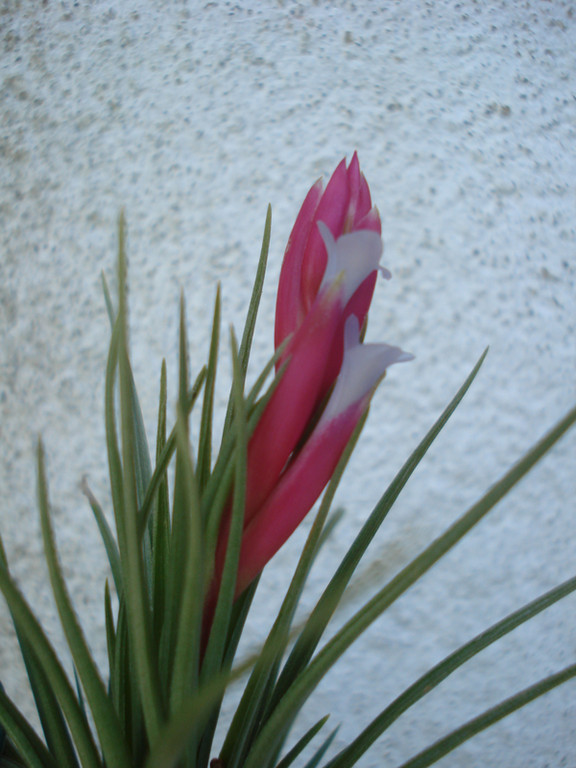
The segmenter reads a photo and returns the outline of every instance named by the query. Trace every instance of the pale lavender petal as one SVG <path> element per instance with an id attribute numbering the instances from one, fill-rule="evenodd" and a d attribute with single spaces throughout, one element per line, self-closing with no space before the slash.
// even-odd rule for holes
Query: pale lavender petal
<path id="1" fill-rule="evenodd" d="M 321 286 L 322 288 L 330 284 L 342 274 L 344 289 L 344 304 L 348 301 L 357 289 L 370 274 L 378 269 L 382 251 L 382 240 L 378 233 L 368 230 L 360 230 L 340 236 L 336 241 L 331 232 L 323 222 L 319 221 L 317 225 L 327 249 L 328 259 Z"/>
<path id="2" fill-rule="evenodd" d="M 350 407 L 370 395 L 382 377 L 385 371 L 390 365 L 412 360 L 414 356 L 397 347 L 386 344 L 361 344 L 359 340 L 359 325 L 356 317 L 352 315 L 346 320 L 345 333 L 345 345 L 342 366 L 330 398 L 321 418 L 321 423 L 325 423 L 335 418 Z"/>

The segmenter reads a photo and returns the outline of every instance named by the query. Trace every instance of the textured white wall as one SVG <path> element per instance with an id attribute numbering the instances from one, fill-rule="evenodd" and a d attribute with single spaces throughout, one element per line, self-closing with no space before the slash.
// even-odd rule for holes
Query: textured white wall
<path id="1" fill-rule="evenodd" d="M 284 246 L 296 212 L 310 184 L 356 148 L 383 219 L 386 264 L 395 279 L 377 287 L 368 338 L 398 344 L 417 355 L 415 362 L 392 370 L 375 399 L 370 419 L 339 496 L 347 515 L 312 576 L 311 592 L 316 594 L 383 489 L 489 343 L 490 355 L 473 389 L 390 514 L 369 556 L 383 582 L 471 503 L 574 402 L 576 364 L 574 321 L 575 228 L 576 4 L 568 2 L 271 2 L 3 2 L 0 20 L 0 195 L 0 523 L 14 571 L 56 640 L 59 636 L 42 560 L 35 502 L 34 442 L 39 431 L 45 436 L 58 542 L 79 613 L 100 660 L 104 659 L 102 585 L 106 573 L 103 551 L 79 485 L 84 473 L 108 512 L 102 402 L 108 326 L 99 283 L 101 269 L 113 276 L 116 215 L 124 205 L 129 225 L 131 322 L 134 366 L 147 423 L 153 437 L 160 360 L 167 355 L 173 394 L 175 386 L 176 319 L 180 285 L 187 293 L 192 362 L 199 366 L 206 353 L 210 306 L 218 279 L 223 283 L 225 323 L 240 325 L 254 272 L 267 203 L 274 205 L 271 256 L 254 353 L 256 365 L 270 354 L 275 287 Z M 458 547 L 364 636 L 310 700 L 304 716 L 308 723 L 331 710 L 340 747 L 420 672 L 488 624 L 572 574 L 576 541 L 574 439 L 572 434 Z M 400 720 L 361 762 L 367 768 L 395 765 L 469 716 L 575 659 L 574 598 L 555 607 L 470 664 Z M 444 766 L 574 766 L 576 688 L 572 682 L 485 733 L 443 760 Z M 274 602 L 289 577 L 305 532 L 301 530 L 270 566 L 256 609 L 253 639 L 263 634 Z M 0 678 L 27 713 L 32 710 L 4 604 L 0 608 Z M 224 359 L 217 406 L 224 404 L 228 365 Z"/>

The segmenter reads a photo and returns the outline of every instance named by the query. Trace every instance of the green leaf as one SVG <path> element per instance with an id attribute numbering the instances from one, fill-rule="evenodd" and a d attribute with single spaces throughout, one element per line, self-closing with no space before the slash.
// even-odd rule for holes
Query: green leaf
<path id="1" fill-rule="evenodd" d="M 115 323 L 116 318 L 116 314 L 114 310 L 110 292 L 109 288 L 104 272 L 102 272 L 101 275 L 102 285 L 107 312 L 111 328 L 113 328 Z"/>
<path id="2" fill-rule="evenodd" d="M 330 668 L 362 632 L 484 517 L 542 457 L 576 421 L 576 408 L 574 408 L 519 461 L 474 505 L 443 534 L 433 542 L 356 613 L 324 647 L 304 670 L 298 676 L 276 708 L 260 734 L 243 768 L 256 768 L 281 740 L 286 721 L 294 717 L 314 688 Z"/>
<path id="3" fill-rule="evenodd" d="M 198 511 L 198 492 L 193 459 L 189 442 L 188 409 L 188 356 L 184 298 L 181 294 L 179 337 L 179 392 L 175 430 L 176 456 L 170 548 L 170 560 L 167 577 L 166 617 L 161 639 L 160 658 L 160 667 L 167 686 L 165 693 L 170 703 L 169 710 L 176 704 L 186 686 L 196 686 L 197 668 L 198 642 L 187 658 L 182 657 L 179 663 L 185 665 L 190 672 L 185 679 L 175 679 L 177 644 L 185 640 L 180 634 L 180 624 L 182 620 L 192 625 L 197 625 L 197 612 L 187 596 L 188 603 L 184 607 L 184 574 L 194 569 L 194 583 L 187 584 L 188 594 L 194 586 L 202 585 L 198 594 L 203 594 L 203 581 L 198 581 L 202 566 L 195 553 L 202 550 L 201 539 L 201 517 Z M 173 687 L 173 680 L 178 688 L 176 692 Z M 179 653 L 184 654 L 182 646 Z"/>
<path id="4" fill-rule="evenodd" d="M 447 754 L 478 733 L 551 690 L 576 676 L 576 663 L 567 667 L 561 671 L 546 678 L 508 698 L 466 723 L 398 767 L 400 768 L 425 768 L 437 762 Z"/>
<path id="5" fill-rule="evenodd" d="M 391 508 L 414 471 L 463 398 L 479 371 L 488 351 L 486 349 L 469 375 L 449 404 L 404 464 L 377 504 L 349 549 L 311 614 L 284 667 L 274 693 L 274 702 L 278 702 L 284 695 L 298 674 L 306 665 L 312 656 L 355 570 Z"/>
<path id="6" fill-rule="evenodd" d="M 229 526 L 229 533 L 225 556 L 211 631 L 202 670 L 202 680 L 207 681 L 219 670 L 222 662 L 234 597 L 243 530 L 246 482 L 247 425 L 244 410 L 243 379 L 240 369 L 236 341 L 231 330 L 231 342 L 233 369 L 234 419 L 233 423 L 236 441 L 234 455 L 234 484 L 231 517 L 223 524 Z"/>
<path id="7" fill-rule="evenodd" d="M 132 370 L 130 368 L 130 373 L 132 408 L 132 413 L 134 421 L 134 429 L 136 450 L 135 457 L 137 484 L 140 502 L 141 501 L 150 479 L 151 470 L 149 453 L 146 435 Z M 114 311 L 109 289 L 104 273 L 102 273 L 102 280 L 104 296 L 108 315 L 112 329 L 114 328 L 117 317 Z M 125 266 L 125 221 L 123 211 L 118 219 L 119 258 Z M 122 286 L 124 278 L 119 279 L 119 289 L 123 290 Z M 124 298 L 119 299 L 119 305 L 123 306 Z"/>
<path id="8" fill-rule="evenodd" d="M 189 374 L 188 373 L 188 349 L 186 325 L 185 298 L 182 290 L 180 297 L 180 311 L 179 334 L 179 400 L 182 413 L 186 413 L 185 408 L 187 399 Z"/>
<path id="9" fill-rule="evenodd" d="M 316 768 L 322 759 L 332 743 L 338 731 L 340 726 L 339 726 L 333 730 L 318 749 L 309 762 L 307 762 L 304 768 Z"/>
<path id="10" fill-rule="evenodd" d="M 234 430 L 228 429 L 223 439 L 221 448 L 215 466 L 202 496 L 202 503 L 203 517 L 206 521 L 206 550 L 209 557 L 213 558 L 221 524 L 221 516 L 230 493 L 235 463 L 233 455 L 234 451 Z M 264 409 L 278 384 L 285 369 L 285 364 L 281 368 L 263 397 L 252 407 L 255 386 L 246 399 L 245 411 L 249 415 L 247 425 L 247 439 L 249 439 L 257 424 Z"/>
<path id="11" fill-rule="evenodd" d="M 156 461 L 156 465 L 148 486 L 144 500 L 141 507 L 139 515 L 140 519 L 141 537 L 143 537 L 145 532 L 154 499 L 161 483 L 165 481 L 167 469 L 176 449 L 176 427 L 174 427 L 164 445 L 160 454 Z M 206 368 L 203 367 L 197 377 L 192 388 L 188 394 L 186 400 L 186 415 L 189 416 L 197 399 L 206 377 Z"/>
<path id="12" fill-rule="evenodd" d="M 214 394 L 217 365 L 219 344 L 221 292 L 218 284 L 214 308 L 211 339 L 204 392 L 204 396 L 199 435 L 198 448 L 197 470 L 196 474 L 199 491 L 201 493 L 209 476 L 211 467 L 212 433 Z"/>
<path id="13" fill-rule="evenodd" d="M 130 758 L 116 713 L 88 648 L 85 638 L 72 606 L 57 557 L 50 518 L 49 505 L 42 442 L 38 444 L 38 492 L 43 542 L 53 593 L 69 648 L 88 700 L 107 765 L 111 768 L 127 768 L 130 763 Z"/>
<path id="14" fill-rule="evenodd" d="M 49 751 L 57 760 L 60 765 L 65 765 L 73 768 L 78 765 L 75 753 L 61 708 L 41 665 L 37 660 L 32 648 L 18 629 L 16 621 L 14 623 L 17 637 L 41 724 Z M 9 573 L 8 565 L 0 537 L 0 567 L 5 569 Z M 3 754 L 3 732 L 0 725 L 0 758 Z"/>
<path id="15" fill-rule="evenodd" d="M 50 752 L 56 759 L 58 765 L 65 765 L 73 768 L 78 765 L 75 752 L 66 723 L 65 719 L 57 699 L 41 666 L 37 661 L 32 650 L 22 637 L 20 644 L 30 684 L 47 745 Z"/>
<path id="16" fill-rule="evenodd" d="M 566 581 L 498 622 L 459 648 L 423 675 L 379 714 L 361 734 L 327 764 L 324 768 L 349 768 L 355 764 L 374 742 L 390 725 L 419 700 L 433 689 L 476 654 L 556 602 L 576 590 L 576 577 Z"/>
<path id="17" fill-rule="evenodd" d="M 172 512 L 170 524 L 170 538 L 168 544 L 169 560 L 167 564 L 164 602 L 165 606 L 164 622 L 161 628 L 159 658 L 159 667 L 163 696 L 168 712 L 176 641 L 182 596 L 181 581 L 186 556 L 187 536 L 187 512 L 181 489 L 182 457 L 176 454 L 174 478 L 174 490 L 172 498 Z M 181 397 L 177 403 L 177 421 L 173 430 L 173 443 L 172 452 L 176 452 L 177 444 L 177 428 L 180 429 L 179 420 Z M 170 441 L 169 439 L 163 449 L 163 456 L 167 453 Z M 180 334 L 184 331 L 181 317 Z M 182 357 L 182 342 L 180 354 Z"/>
<path id="18" fill-rule="evenodd" d="M 266 270 L 271 234 L 271 206 L 269 205 L 267 211 L 261 251 L 257 267 L 256 274 L 245 323 L 239 353 L 240 368 L 243 378 L 245 378 L 248 367 L 250 353 L 257 316 Z M 224 426 L 224 436 L 228 431 L 232 417 L 233 403 L 233 394 L 231 391 Z"/>
<path id="19" fill-rule="evenodd" d="M 179 406 L 177 425 L 177 451 L 174 499 L 174 516 L 182 521 L 182 540 L 178 543 L 182 554 L 173 561 L 181 564 L 177 572 L 173 568 L 174 588 L 179 590 L 181 597 L 179 603 L 170 691 L 170 712 L 174 713 L 189 694 L 197 689 L 203 600 L 201 598 L 204 592 L 204 575 L 200 507 L 197 486 L 184 415 Z"/>
<path id="20" fill-rule="evenodd" d="M 134 686 L 133 679 L 133 667 L 130 663 L 128 651 L 128 635 L 125 600 L 121 597 L 118 612 L 113 657 L 109 656 L 110 676 L 109 688 L 114 705 L 130 747 L 133 753 L 136 741 L 136 731 L 134 727 L 135 717 L 133 713 L 138 706 L 132 702 L 137 701 L 132 694 Z"/>
<path id="21" fill-rule="evenodd" d="M 235 601 L 232 608 L 232 614 L 230 624 L 230 628 L 225 651 L 225 668 L 230 669 L 232 665 L 247 617 L 259 582 L 260 576 L 258 576 L 240 596 Z"/>
<path id="22" fill-rule="evenodd" d="M 165 622 L 167 588 L 170 557 L 170 517 L 168 479 L 165 472 L 159 481 L 157 495 L 149 525 L 151 540 L 153 584 L 153 602 L 152 606 L 153 622 L 153 630 L 156 653 L 160 651 L 161 631 Z M 157 433 L 155 474 L 162 457 L 166 444 L 167 377 L 165 360 L 161 370 L 160 393 Z M 140 515 L 143 515 L 142 509 Z"/>
<path id="23" fill-rule="evenodd" d="M 197 724 L 206 720 L 210 712 L 222 696 L 223 691 L 232 683 L 242 677 L 254 663 L 259 654 L 253 654 L 242 662 L 237 668 L 230 672 L 217 674 L 206 685 L 191 692 L 176 712 L 172 713 L 169 720 L 164 726 L 159 738 L 151 751 L 145 768 L 174 768 L 177 762 L 189 743 L 191 736 L 197 728 Z"/>
<path id="24" fill-rule="evenodd" d="M 82 485 L 82 491 L 87 498 L 92 510 L 105 547 L 113 578 L 115 587 L 118 594 L 122 593 L 122 585 L 120 557 L 117 544 L 111 529 L 106 519 L 101 507 L 89 488 L 86 478 L 83 478 Z"/>
<path id="25" fill-rule="evenodd" d="M 269 701 L 272 687 L 276 680 L 278 669 L 290 638 L 290 627 L 309 573 L 322 541 L 328 513 L 343 473 L 367 419 L 367 412 L 357 425 L 335 470 L 325 493 L 278 615 L 260 653 L 236 711 L 225 740 L 221 754 L 222 761 L 229 768 L 237 768 L 242 765 L 246 755 L 259 731 L 269 717 L 272 708 Z M 288 732 L 292 721 L 287 721 L 282 725 L 284 734 Z M 279 741 L 276 752 L 281 748 L 281 741 Z"/>
<path id="26" fill-rule="evenodd" d="M 107 649 L 108 657 L 111 668 L 116 655 L 116 632 L 114 624 L 113 610 L 112 608 L 111 597 L 108 580 L 105 583 L 104 603 Z"/>
<path id="27" fill-rule="evenodd" d="M 152 472 L 151 468 L 148 444 L 143 419 L 133 375 L 129 361 L 127 361 L 127 372 L 130 378 L 130 404 L 132 413 L 134 441 L 134 459 L 138 505 L 140 506 L 145 496 L 146 490 L 149 484 Z"/>
<path id="28" fill-rule="evenodd" d="M 148 444 L 142 415 L 128 352 L 127 339 L 127 320 L 125 304 L 121 303 L 122 310 L 118 314 L 123 324 L 123 332 L 120 340 L 125 349 L 119 368 L 121 377 L 125 375 L 129 385 L 126 391 L 122 395 L 125 408 L 128 401 L 131 414 L 132 424 L 129 437 L 131 460 L 129 472 L 134 471 L 134 483 L 136 494 L 136 509 L 140 511 L 152 474 Z M 152 598 L 152 574 L 150 533 L 143 538 L 143 577 L 150 602 Z M 140 515 L 137 510 L 137 519 L 136 523 L 139 530 L 146 529 L 146 524 L 139 520 Z M 124 423 L 122 434 L 124 443 L 127 435 Z M 124 454 L 123 462 L 127 461 Z M 120 385 L 122 393 L 122 378 Z M 125 484 L 124 491 L 128 490 Z"/>
<path id="29" fill-rule="evenodd" d="M 0 686 L 0 721 L 16 751 L 29 768 L 58 768 L 55 758 L 49 753 L 45 746 L 27 721 Z M 4 761 L 0 752 L 0 765 L 4 766 Z"/>
<path id="30" fill-rule="evenodd" d="M 286 350 L 291 337 L 287 337 L 269 359 L 246 396 L 246 410 L 251 418 L 254 411 L 262 408 L 262 402 L 266 403 L 279 383 L 288 364 L 285 360 L 275 373 L 274 378 L 269 388 L 260 400 L 258 400 L 260 394 L 268 377 Z"/>
<path id="31" fill-rule="evenodd" d="M 246 375 L 257 315 L 262 292 L 266 269 L 269 250 L 271 231 L 271 217 L 272 213 L 270 204 L 268 205 L 262 244 L 252 294 L 250 299 L 248 311 L 239 351 L 239 363 L 243 376 Z"/>
<path id="32" fill-rule="evenodd" d="M 228 683 L 226 675 L 212 680 L 207 688 L 200 689 L 189 695 L 186 699 L 171 716 L 168 722 L 163 728 L 159 737 L 153 746 L 145 764 L 145 768 L 175 768 L 182 755 L 188 746 L 199 722 L 205 722 L 211 710 L 214 706 Z"/>
<path id="33" fill-rule="evenodd" d="M 106 369 L 105 392 L 105 416 L 106 438 L 111 492 L 116 528 L 119 552 L 125 549 L 124 538 L 124 487 L 122 466 L 118 442 L 115 409 L 115 381 L 118 362 L 118 350 L 120 334 L 120 322 L 116 320 L 111 337 Z"/>
<path id="34" fill-rule="evenodd" d="M 27 644 L 34 649 L 35 656 L 45 675 L 54 694 L 57 699 L 68 722 L 69 728 L 81 761 L 83 768 L 103 768 L 88 724 L 68 679 L 59 662 L 55 652 L 45 635 L 41 627 L 22 595 L 14 584 L 5 568 L 0 568 L 0 586 L 12 615 L 15 627 L 19 635 L 24 638 Z"/>
<path id="35" fill-rule="evenodd" d="M 126 298 L 126 264 L 123 221 L 121 217 L 119 229 L 119 253 L 118 264 L 119 302 L 118 321 L 119 325 L 118 356 L 122 450 L 122 520 L 123 536 L 118 538 L 123 574 L 124 596 L 126 602 L 130 650 L 137 676 L 144 716 L 149 740 L 153 743 L 158 734 L 163 718 L 158 669 L 153 663 L 151 621 L 149 610 L 148 587 L 140 541 L 138 511 L 138 483 L 141 448 L 134 411 L 134 394 L 128 350 L 128 336 Z"/>
<path id="36" fill-rule="evenodd" d="M 142 504 L 151 476 L 151 468 L 148 444 L 144 426 L 143 418 L 130 362 L 126 354 L 123 363 L 125 374 L 128 381 L 128 386 L 126 399 L 129 404 L 132 419 L 133 449 L 133 458 L 138 505 Z M 119 315 L 121 321 L 123 316 Z M 124 342 L 121 335 L 121 342 Z"/>
<path id="37" fill-rule="evenodd" d="M 140 698 L 140 687 L 138 683 L 138 675 L 133 658 L 129 651 L 128 626 L 125 601 L 121 598 L 118 611 L 114 649 L 114 657 L 109 657 L 110 669 L 110 680 L 109 687 L 111 696 L 130 750 L 132 755 L 132 765 L 137 766 L 141 765 L 148 748 L 148 740 Z"/>
<path id="38" fill-rule="evenodd" d="M 77 696 L 80 706 L 86 719 L 88 719 L 84 699 L 82 692 L 82 688 L 75 666 L 73 670 Z"/>
<path id="39" fill-rule="evenodd" d="M 220 583 L 212 583 L 209 589 L 205 611 L 208 617 L 204 620 L 212 623 L 203 661 L 200 680 L 201 684 L 207 682 L 220 672 L 224 658 L 232 613 L 244 523 L 246 487 L 247 437 L 246 415 L 244 411 L 243 375 L 240 369 L 236 341 L 232 328 L 230 334 L 232 357 L 233 379 L 232 385 L 233 391 L 234 415 L 233 424 L 236 440 L 234 455 L 234 483 L 232 509 L 229 517 L 223 524 L 228 527 L 228 537 L 222 573 L 216 575 Z M 202 744 L 202 753 L 208 756 L 212 738 L 212 727 L 205 732 Z M 216 725 L 215 715 L 212 719 L 212 726 Z"/>
<path id="40" fill-rule="evenodd" d="M 304 734 L 277 765 L 276 768 L 288 768 L 301 753 L 314 737 L 321 729 L 330 717 L 331 716 L 327 715 L 322 718 Z M 333 735 L 328 738 L 332 739 Z"/>

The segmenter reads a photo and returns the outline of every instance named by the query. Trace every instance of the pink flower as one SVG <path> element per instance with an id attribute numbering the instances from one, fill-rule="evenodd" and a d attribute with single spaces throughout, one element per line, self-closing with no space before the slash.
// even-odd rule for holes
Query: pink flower
<path id="1" fill-rule="evenodd" d="M 344 355 L 342 366 L 327 404 L 316 426 L 302 448 L 289 463 L 272 492 L 257 513 L 253 514 L 243 534 L 236 588 L 236 593 L 240 595 L 294 531 L 309 511 L 330 479 L 355 427 L 367 408 L 371 397 L 388 366 L 412 359 L 411 355 L 398 348 L 384 344 L 360 344 L 358 319 L 352 314 L 346 322 Z"/>
<path id="2" fill-rule="evenodd" d="M 236 593 L 240 595 L 300 523 L 327 484 L 354 429 L 369 403 L 372 394 L 388 366 L 412 358 L 401 350 L 384 344 L 362 345 L 360 340 L 379 269 L 387 279 L 391 274 L 379 266 L 382 249 L 380 217 L 373 205 L 355 153 L 348 169 L 344 159 L 336 169 L 323 193 L 320 181 L 308 193 L 288 241 L 281 273 L 276 307 L 275 346 L 290 337 L 281 361 L 287 361 L 286 369 L 249 442 L 245 515 Z M 216 581 L 223 565 L 229 526 L 224 521 L 216 555 Z"/>
<path id="3" fill-rule="evenodd" d="M 318 292 L 326 268 L 327 254 L 325 243 L 317 224 L 322 221 L 335 239 L 345 234 L 360 230 L 369 230 L 381 235 L 381 223 L 377 209 L 372 206 L 369 186 L 360 170 L 357 155 L 355 152 L 348 169 L 344 158 L 338 165 L 327 185 L 326 189 L 322 192 L 322 179 L 315 183 L 306 197 L 297 218 L 288 241 L 281 272 L 277 297 L 275 332 L 275 347 L 279 346 L 286 337 L 298 329 L 309 312 Z M 354 309 L 362 328 L 371 300 L 376 276 L 375 270 L 355 298 Z"/>
<path id="4" fill-rule="evenodd" d="M 334 348 L 338 346 L 343 350 L 344 325 L 351 299 L 368 276 L 376 273 L 382 249 L 380 235 L 367 230 L 345 235 L 335 241 L 324 222 L 319 222 L 318 226 L 329 252 L 323 278 L 315 299 L 302 323 L 293 334 L 286 351 L 288 365 L 249 443 L 246 509 L 246 521 L 250 520 L 275 486 L 281 473 L 321 403 L 325 398 L 341 366 L 341 351 L 337 369 L 333 371 Z"/>

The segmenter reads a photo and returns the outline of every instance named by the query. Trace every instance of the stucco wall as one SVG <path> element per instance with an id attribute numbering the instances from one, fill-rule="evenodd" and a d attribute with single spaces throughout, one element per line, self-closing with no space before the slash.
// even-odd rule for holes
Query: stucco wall
<path id="1" fill-rule="evenodd" d="M 206 356 L 210 309 L 217 281 L 223 282 L 224 323 L 240 324 L 250 290 L 268 201 L 273 207 L 271 257 L 255 345 L 253 373 L 271 353 L 275 287 L 286 240 L 301 201 L 310 184 L 356 148 L 383 220 L 385 263 L 395 278 L 377 287 L 367 338 L 397 344 L 416 354 L 415 362 L 392 369 L 374 400 L 371 416 L 338 498 L 347 513 L 312 575 L 310 600 L 317 593 L 381 492 L 466 376 L 487 344 L 491 351 L 476 384 L 396 504 L 370 552 L 370 574 L 383 582 L 463 511 L 574 402 L 576 363 L 574 320 L 575 229 L 576 5 L 570 2 L 255 2 L 3 2 L 0 20 L 0 524 L 13 570 L 57 643 L 62 648 L 41 554 L 35 499 L 34 442 L 44 435 L 59 548 L 79 614 L 101 663 L 104 659 L 102 584 L 107 574 L 102 547 L 79 483 L 84 474 L 109 513 L 102 407 L 108 325 L 99 282 L 102 269 L 113 283 L 117 214 L 123 205 L 128 221 L 133 362 L 149 433 L 153 440 L 160 360 L 166 355 L 174 401 L 179 290 L 186 292 L 192 363 L 198 367 Z M 339 664 L 308 704 L 303 719 L 310 723 L 331 710 L 340 747 L 422 671 L 484 627 L 573 573 L 576 539 L 574 438 L 571 434 L 470 536 L 376 624 Z M 481 656 L 401 719 L 360 763 L 367 768 L 393 766 L 490 704 L 573 661 L 576 653 L 575 600 L 571 597 Z M 576 687 L 571 682 L 446 757 L 442 766 L 574 766 Z M 303 540 L 302 529 L 270 565 L 255 610 L 252 640 L 262 635 Z M 0 606 L 0 679 L 27 714 L 33 710 L 4 604 Z M 225 402 L 229 366 L 224 353 L 216 406 Z"/>

